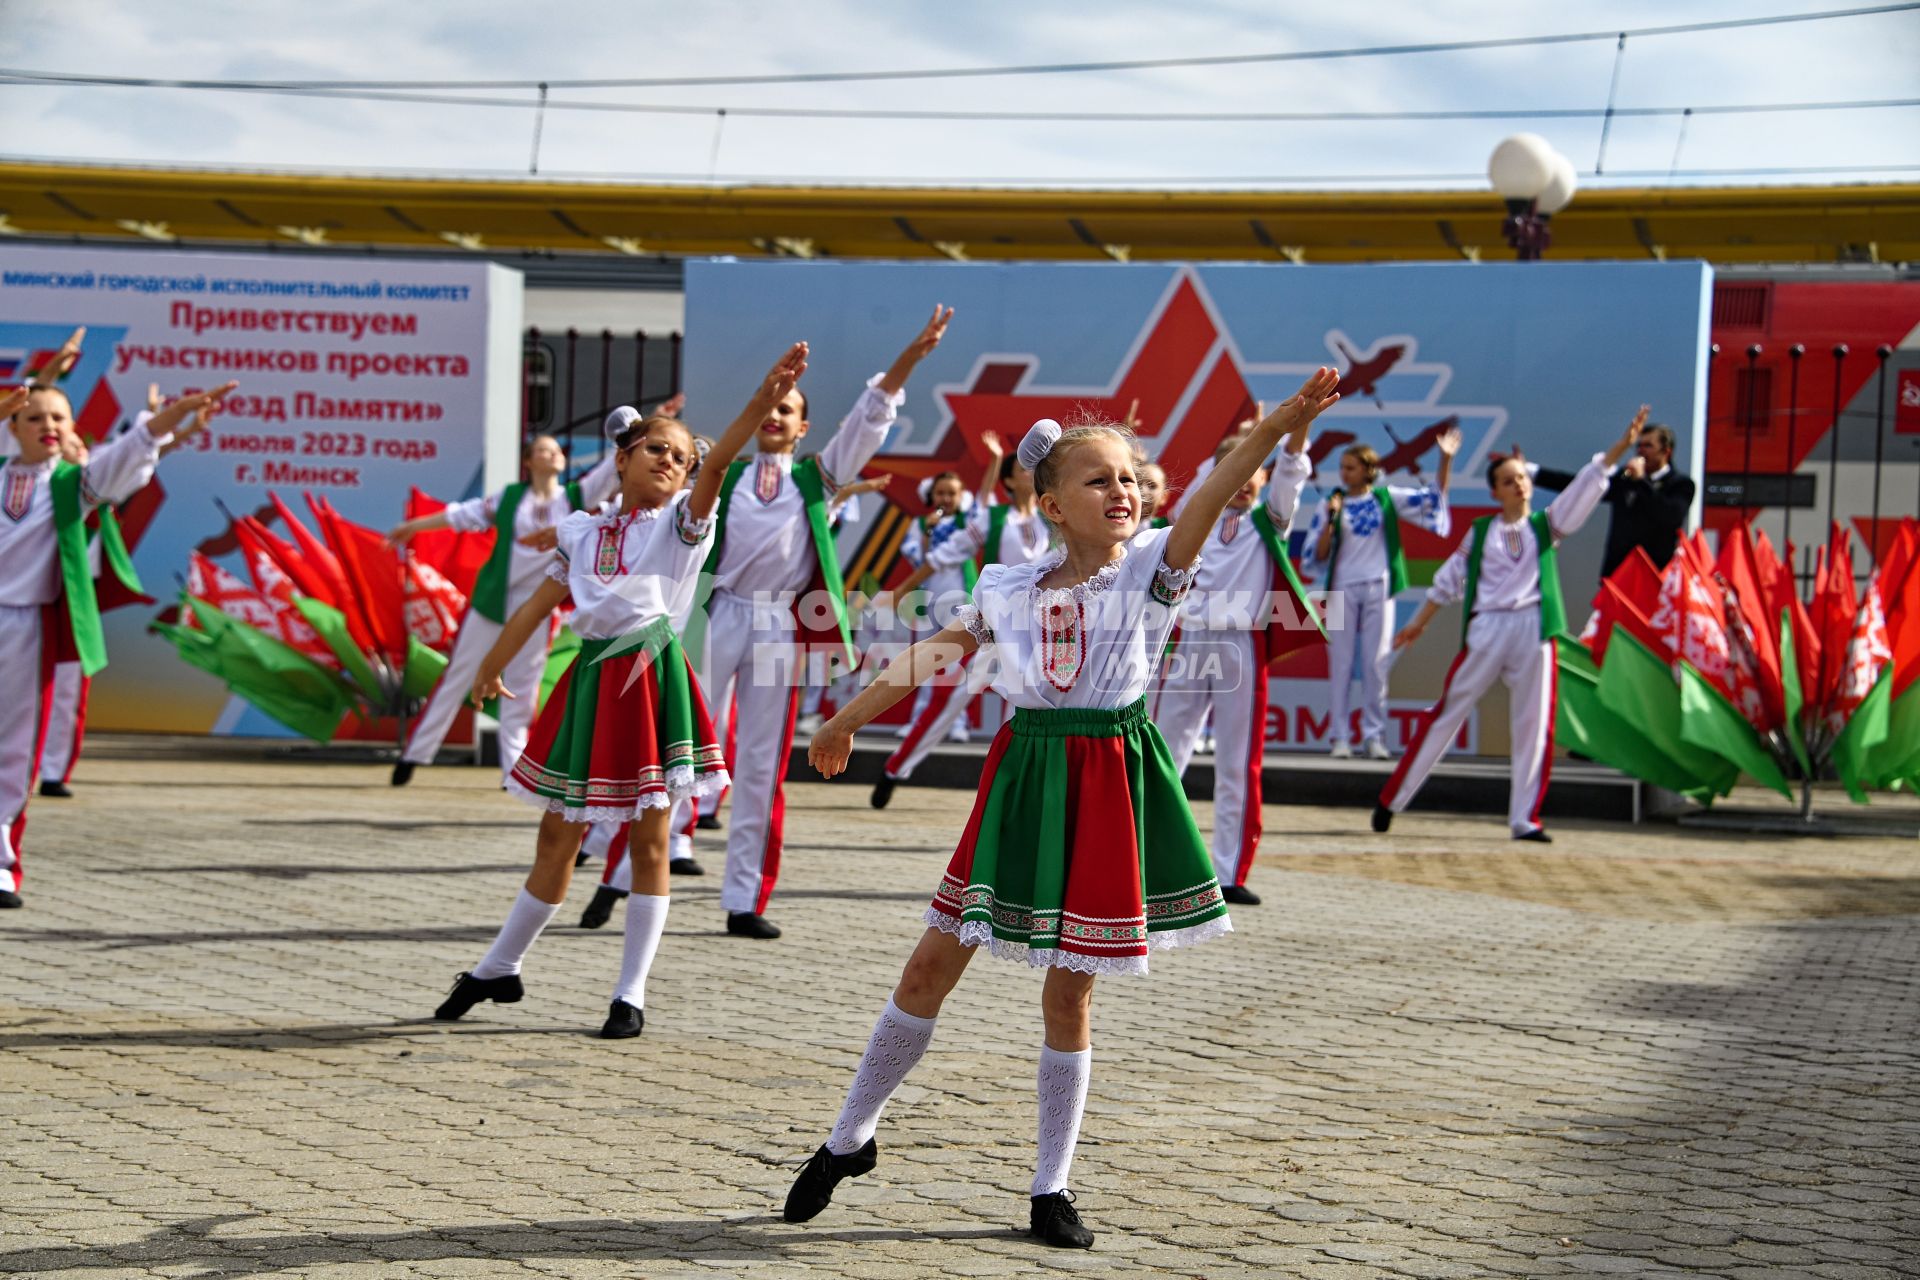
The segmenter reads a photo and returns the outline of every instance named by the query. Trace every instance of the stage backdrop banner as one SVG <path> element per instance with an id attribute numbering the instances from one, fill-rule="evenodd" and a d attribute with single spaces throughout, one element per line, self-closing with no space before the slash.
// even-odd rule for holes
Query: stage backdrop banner
<path id="1" fill-rule="evenodd" d="M 153 383 L 167 396 L 236 379 L 240 387 L 203 436 L 162 461 L 155 481 L 121 512 L 138 571 L 149 593 L 169 605 L 196 547 L 246 577 L 218 502 L 236 514 L 267 511 L 270 490 L 307 520 L 304 490 L 326 497 L 349 519 L 382 530 L 401 519 L 409 486 L 452 500 L 510 480 L 517 471 L 522 286 L 520 273 L 482 263 L 97 249 L 0 247 L 0 363 L 36 363 L 80 324 L 87 328 L 82 358 L 65 383 L 83 436 L 96 440 L 129 427 Z M 91 728 L 175 732 L 284 733 L 145 631 L 157 608 L 130 606 L 106 614 L 110 666 L 94 681 L 89 711 Z"/>
<path id="2" fill-rule="evenodd" d="M 1284 399 L 1317 364 L 1340 369 L 1344 399 L 1316 425 L 1315 470 L 1294 529 L 1297 553 L 1314 505 L 1337 485 L 1340 450 L 1356 442 L 1374 446 L 1393 485 L 1432 479 L 1439 463 L 1434 438 L 1451 425 L 1465 435 L 1451 491 L 1454 531 L 1445 541 L 1402 525 L 1414 585 L 1398 600 L 1400 621 L 1410 618 L 1428 580 L 1474 517 L 1495 509 L 1483 479 L 1487 454 L 1519 445 L 1530 460 L 1572 471 L 1612 443 L 1643 402 L 1678 435 L 1677 465 L 1699 478 L 1712 273 L 1704 263 L 1577 263 L 1282 265 L 861 263 L 721 260 L 688 263 L 686 384 L 695 421 L 717 431 L 786 343 L 805 338 L 813 347 L 806 388 L 814 425 L 804 450 L 825 441 L 870 374 L 884 367 L 938 301 L 957 308 L 947 340 L 914 376 L 899 424 L 875 467 L 913 480 L 952 466 L 973 484 L 986 462 L 980 433 L 995 430 L 1011 449 L 1034 419 L 1093 411 L 1119 420 L 1135 405 L 1142 443 L 1178 488 L 1257 402 Z M 1271 683 L 1270 742 L 1275 750 L 1325 750 L 1326 661 L 1311 655 Z M 1402 708 L 1432 702 L 1458 646 L 1458 611 L 1448 611 L 1393 669 L 1390 745 L 1398 752 L 1412 719 Z M 1586 619 L 1609 517 L 1604 506 L 1559 557 L 1575 628 Z M 880 511 L 842 529 L 850 583 L 868 568 L 886 578 L 903 521 Z M 1492 696 L 1461 741 L 1491 755 L 1507 751 L 1506 703 Z M 896 483 L 885 496 L 917 513 L 911 483 Z"/>

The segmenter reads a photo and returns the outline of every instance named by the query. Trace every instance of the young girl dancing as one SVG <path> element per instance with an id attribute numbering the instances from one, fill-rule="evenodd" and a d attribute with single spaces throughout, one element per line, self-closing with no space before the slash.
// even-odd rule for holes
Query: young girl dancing
<path id="1" fill-rule="evenodd" d="M 831 1135 L 801 1170 L 784 1204 L 787 1221 L 809 1221 L 826 1207 L 839 1180 L 871 1171 L 877 1161 L 876 1124 L 884 1104 L 927 1049 L 939 1010 L 979 946 L 1048 971 L 1040 997 L 1046 1030 L 1039 1068 L 1039 1159 L 1031 1185 L 1030 1232 L 1051 1246 L 1085 1248 L 1093 1239 L 1074 1208 L 1068 1180 L 1090 1073 L 1089 1013 L 1095 974 L 1146 973 L 1149 950 L 1192 944 L 1231 931 L 1207 849 L 1181 791 L 1165 744 L 1144 712 L 1148 678 L 1213 522 L 1284 435 L 1303 436 L 1313 418 L 1336 400 L 1337 374 L 1323 367 L 1212 471 L 1171 528 L 1140 533 L 1134 443 L 1122 427 L 1036 423 L 1019 446 L 1020 462 L 1033 472 L 1041 510 L 1062 536 L 1062 548 L 1030 565 L 986 567 L 968 609 L 931 639 L 911 647 L 814 737 L 808 757 L 827 778 L 845 770 L 855 732 L 940 668 L 988 644 L 998 660 L 995 687 L 1016 709 L 992 744 L 972 814 L 925 918 L 927 927 L 880 1018 Z"/>
<path id="2" fill-rule="evenodd" d="M 137 579 L 111 514 L 111 504 L 126 500 L 151 481 L 165 441 L 223 401 L 237 384 L 229 382 L 210 391 L 185 396 L 139 421 L 133 429 L 92 449 L 83 466 L 61 458 L 62 442 L 73 431 L 73 407 L 59 387 L 38 384 L 0 392 L 0 417 L 6 417 L 17 451 L 0 470 L 0 647 L 7 656 L 0 663 L 0 908 L 19 908 L 26 806 L 36 774 L 54 667 L 65 657 L 79 661 L 81 674 L 89 677 L 107 665 L 94 572 L 89 559 L 88 514 L 101 512 L 99 536 L 109 571 L 125 585 L 137 588 Z"/>
<path id="3" fill-rule="evenodd" d="M 1487 485 L 1502 511 L 1475 520 L 1468 535 L 1442 565 L 1416 617 L 1392 640 L 1396 650 L 1416 642 L 1440 607 L 1460 602 L 1463 615 L 1463 647 L 1448 673 L 1440 699 L 1421 721 L 1409 748 L 1380 795 L 1370 824 L 1375 832 L 1387 832 L 1394 814 L 1405 810 L 1480 698 L 1499 680 L 1510 694 L 1511 772 L 1509 823 L 1512 839 L 1551 843 L 1538 818 L 1549 779 L 1556 708 L 1555 638 L 1565 632 L 1567 622 L 1556 557 L 1557 544 L 1584 525 L 1606 493 L 1613 468 L 1634 445 L 1650 411 L 1644 406 L 1608 452 L 1595 455 L 1543 513 L 1531 511 L 1532 480 L 1521 457 L 1496 457 L 1488 464 Z"/>
<path id="4" fill-rule="evenodd" d="M 576 512 L 561 522 L 550 576 L 512 616 L 479 667 L 472 699 L 532 697 L 532 689 L 507 690 L 501 673 L 569 595 L 575 607 L 570 624 L 583 640 L 579 655 L 550 696 L 508 781 L 509 790 L 545 809 L 537 837 L 535 865 L 490 950 L 472 970 L 461 974 L 434 1016 L 454 1021 L 484 999 L 508 1004 L 522 999 L 522 959 L 565 899 L 586 824 L 631 820 L 628 851 L 632 880 L 621 970 L 601 1037 L 628 1038 L 642 1033 L 646 979 L 668 915 L 670 810 L 676 801 L 725 786 L 728 779 L 713 726 L 671 622 L 687 608 L 713 539 L 713 514 L 725 468 L 806 370 L 807 346 L 799 342 L 771 369 L 751 401 L 710 451 L 690 490 L 682 487 L 697 458 L 693 435 L 679 420 L 655 416 L 626 426 L 612 442 L 622 490 L 619 511 Z"/>

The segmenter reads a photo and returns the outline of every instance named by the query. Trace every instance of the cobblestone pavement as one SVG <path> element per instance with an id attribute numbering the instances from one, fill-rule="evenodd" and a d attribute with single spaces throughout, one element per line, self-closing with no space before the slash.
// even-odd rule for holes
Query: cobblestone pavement
<path id="1" fill-rule="evenodd" d="M 1911 841 L 1731 838 L 1673 828 L 1562 825 L 1551 849 L 1512 847 L 1495 819 L 1406 814 L 1387 838 L 1365 832 L 1364 813 L 1273 806 L 1254 884 L 1267 904 L 1235 911 L 1234 937 L 1154 958 L 1151 978 L 1104 980 L 1095 998 L 1095 1073 L 1074 1181 L 1099 1242 L 1092 1254 L 1052 1253 L 1023 1238 L 1040 1028 L 1036 974 L 981 956 L 942 1018 L 932 1051 L 882 1120 L 882 1164 L 807 1227 L 776 1216 L 794 1169 L 823 1137 L 965 813 L 965 793 L 903 788 L 883 815 L 854 786 L 796 785 L 775 944 L 724 937 L 715 875 L 680 882 L 639 1041 L 595 1040 L 620 950 L 619 928 L 578 930 L 584 885 L 531 957 L 525 1003 L 483 1007 L 451 1028 L 424 1020 L 456 971 L 477 959 L 515 892 L 531 847 L 532 817 L 475 769 L 430 769 L 396 792 L 380 767 L 119 738 L 90 746 L 71 801 L 34 802 L 27 909 L 0 916 L 9 981 L 0 999 L 0 1272 L 46 1276 L 991 1276 L 1045 1269 L 1101 1275 L 1885 1277 L 1920 1274 L 1919 874 Z"/>

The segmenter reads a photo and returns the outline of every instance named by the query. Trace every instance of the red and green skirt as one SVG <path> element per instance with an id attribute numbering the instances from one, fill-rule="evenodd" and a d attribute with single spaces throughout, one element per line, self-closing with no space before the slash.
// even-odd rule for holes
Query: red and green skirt
<path id="1" fill-rule="evenodd" d="M 723 753 L 696 680 L 668 620 L 661 618 L 624 637 L 582 641 L 578 656 L 551 693 L 507 782 L 512 792 L 574 823 L 632 820 L 645 808 L 667 808 L 679 799 L 717 793 L 729 784 Z"/>
<path id="2" fill-rule="evenodd" d="M 1168 750 L 1141 700 L 1123 709 L 1018 709 L 993 742 L 972 814 L 925 919 L 928 925 L 956 936 L 963 945 L 985 945 L 1002 957 L 1089 973 L 1146 973 L 1148 951 L 1194 944 L 1232 931 L 1208 849 L 1192 816 Z"/>

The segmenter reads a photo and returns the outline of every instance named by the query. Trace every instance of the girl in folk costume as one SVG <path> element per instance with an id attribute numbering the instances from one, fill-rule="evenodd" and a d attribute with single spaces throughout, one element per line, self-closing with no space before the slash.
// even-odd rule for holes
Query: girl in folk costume
<path id="1" fill-rule="evenodd" d="M 1276 658 L 1323 637 L 1288 557 L 1285 540 L 1301 489 L 1311 470 L 1304 424 L 1287 437 L 1270 487 L 1265 466 L 1255 470 L 1240 484 L 1208 533 L 1192 599 L 1182 611 L 1179 642 L 1168 658 L 1155 713 L 1178 770 L 1184 774 L 1199 739 L 1203 719 L 1211 715 L 1214 742 L 1214 869 L 1229 903 L 1254 905 L 1260 898 L 1245 886 L 1261 834 L 1261 785 L 1267 712 L 1268 665 Z M 1216 452 L 1214 470 L 1245 443 L 1245 435 L 1225 440 Z M 1182 498 L 1180 521 L 1190 500 Z"/>
<path id="2" fill-rule="evenodd" d="M 388 546 L 401 547 L 417 533 L 447 528 L 471 534 L 495 530 L 494 549 L 478 576 L 446 667 L 392 772 L 392 785 L 406 785 L 418 765 L 432 763 L 472 685 L 474 674 L 513 613 L 542 586 L 551 557 L 543 535 L 572 511 L 597 509 L 619 487 L 612 453 L 577 483 L 561 484 L 568 460 L 555 437 L 542 435 L 529 442 L 523 457 L 529 478 L 482 497 L 448 505 L 440 512 L 401 522 L 387 534 Z M 509 775 L 526 743 L 534 712 L 534 698 L 547 657 L 550 629 L 537 629 L 508 664 L 502 676 L 510 687 L 528 691 L 529 696 L 502 704 L 499 710 L 499 756 L 503 778 Z M 624 405 L 608 416 L 609 431 L 636 423 L 641 415 Z"/>
<path id="3" fill-rule="evenodd" d="M 89 562 L 87 516 L 97 509 L 105 565 L 123 585 L 138 591 L 138 582 L 109 507 L 141 489 L 152 477 L 164 441 L 217 406 L 237 384 L 228 383 L 211 391 L 185 396 L 93 450 L 84 466 L 60 459 L 61 442 L 73 419 L 66 395 L 54 387 L 19 388 L 0 396 L 0 416 L 7 417 L 17 451 L 0 470 L 0 648 L 8 656 L 0 665 L 0 907 L 20 907 L 21 849 L 28 795 L 35 779 L 54 665 L 65 658 L 79 661 L 81 674 L 90 677 L 107 664 L 93 570 Z"/>
<path id="4" fill-rule="evenodd" d="M 855 731 L 945 664 L 988 644 L 998 659 L 995 686 L 1017 709 L 993 741 L 972 813 L 928 913 L 924 932 L 879 1020 L 831 1135 L 802 1169 L 785 1202 L 785 1219 L 804 1222 L 824 1210 L 838 1181 L 876 1167 L 875 1127 L 884 1104 L 927 1049 L 940 1008 L 979 946 L 1047 971 L 1040 999 L 1047 1033 L 1039 1064 L 1039 1160 L 1030 1189 L 1030 1231 L 1051 1246 L 1088 1247 L 1093 1239 L 1073 1208 L 1069 1177 L 1090 1069 L 1089 1013 L 1095 975 L 1147 972 L 1149 951 L 1194 943 L 1231 931 L 1205 847 L 1158 731 L 1146 717 L 1143 692 L 1215 518 L 1285 433 L 1303 434 L 1313 417 L 1336 400 L 1337 374 L 1324 368 L 1217 467 L 1170 529 L 1141 532 L 1133 443 L 1122 427 L 1036 424 L 1020 445 L 1020 460 L 1034 472 L 1041 510 L 1060 532 L 1063 546 L 1031 565 L 986 567 L 970 608 L 931 640 L 912 647 L 813 739 L 809 758 L 829 778 L 845 769 Z"/>
<path id="5" fill-rule="evenodd" d="M 1644 406 L 1606 454 L 1596 454 L 1543 513 L 1531 511 L 1532 481 L 1520 456 L 1496 457 L 1487 467 L 1488 488 L 1503 510 L 1480 518 L 1440 569 L 1419 612 L 1393 640 L 1396 650 L 1417 641 L 1442 605 L 1463 604 L 1463 647 L 1448 673 L 1440 699 L 1422 720 L 1410 747 L 1380 795 L 1371 823 L 1376 832 L 1387 832 L 1394 814 L 1406 809 L 1479 700 L 1498 679 L 1510 693 L 1511 777 L 1509 825 L 1514 839 L 1551 842 L 1538 820 L 1549 777 L 1556 703 L 1555 638 L 1566 631 L 1566 615 L 1555 555 L 1557 544 L 1585 524 L 1605 494 L 1613 467 L 1634 445 L 1650 411 Z"/>
<path id="6" fill-rule="evenodd" d="M 1326 589 L 1343 593 L 1343 625 L 1328 630 L 1332 756 L 1351 757 L 1349 699 L 1357 656 L 1361 683 L 1360 731 L 1366 753 L 1374 759 L 1391 758 L 1385 739 L 1387 685 L 1395 597 L 1408 587 L 1407 568 L 1399 537 L 1402 518 L 1444 537 L 1450 532 L 1451 520 L 1447 499 L 1453 461 L 1462 439 L 1455 427 L 1436 438 L 1441 460 L 1436 487 L 1407 488 L 1380 483 L 1378 454 L 1367 444 L 1349 446 L 1339 462 L 1342 485 L 1318 505 L 1308 529 L 1307 542 Z"/>
<path id="7" fill-rule="evenodd" d="M 808 430 L 808 400 L 796 388 L 769 409 L 757 435 L 758 455 L 724 468 L 714 545 L 700 579 L 708 598 L 698 601 L 686 632 L 709 706 L 723 708 L 733 686 L 735 736 L 726 873 L 721 898 L 730 935 L 776 939 L 781 931 L 762 915 L 778 878 L 784 814 L 783 782 L 802 685 L 813 676 L 800 648 L 819 645 L 851 666 L 852 649 L 838 555 L 830 530 L 830 501 L 841 481 L 853 478 L 879 450 L 894 421 L 913 368 L 937 347 L 953 314 L 950 308 L 935 307 L 932 318 L 886 370 L 872 380 L 820 454 L 796 459 L 794 448 Z M 823 610 L 829 624 L 816 626 Z"/>
<path id="8" fill-rule="evenodd" d="M 1051 545 L 1050 527 L 1040 511 L 1031 471 L 1014 460 L 1010 468 L 1005 467 L 1004 451 L 996 432 L 985 432 L 981 440 L 991 458 L 985 493 L 984 518 L 978 510 L 950 537 L 943 541 L 901 585 L 896 594 L 902 599 L 929 582 L 960 569 L 971 570 L 977 558 L 982 568 L 998 565 L 1015 566 L 1032 564 L 1047 554 Z M 962 658 L 960 674 L 923 684 L 920 691 L 934 694 L 925 709 L 909 722 L 909 734 L 887 760 L 870 799 L 874 808 L 885 808 L 897 783 L 908 779 L 928 753 L 961 719 L 969 705 L 992 684 L 991 662 Z M 1000 503 L 993 493 L 993 482 L 1004 469 L 1010 502 Z"/>
<path id="9" fill-rule="evenodd" d="M 583 640 L 579 655 L 550 696 L 509 779 L 509 790 L 543 808 L 533 869 L 487 955 L 457 982 L 434 1016 L 453 1021 L 484 999 L 507 1004 L 522 999 L 522 958 L 564 901 L 586 823 L 631 821 L 628 849 L 632 887 L 621 968 L 602 1038 L 639 1036 L 644 1024 L 645 983 L 668 911 L 670 809 L 677 801 L 727 785 L 727 775 L 709 714 L 672 626 L 693 596 L 696 575 L 712 546 L 721 472 L 803 374 L 808 348 L 800 342 L 770 370 L 756 394 L 711 451 L 689 490 L 684 485 L 698 458 L 693 435 L 679 420 L 654 416 L 624 427 L 611 442 L 621 486 L 619 509 L 574 513 L 562 521 L 547 579 L 515 613 L 481 663 L 472 699 L 532 697 L 533 687 L 507 688 L 501 676 L 511 660 L 570 596 L 575 606 L 570 624 Z"/>

